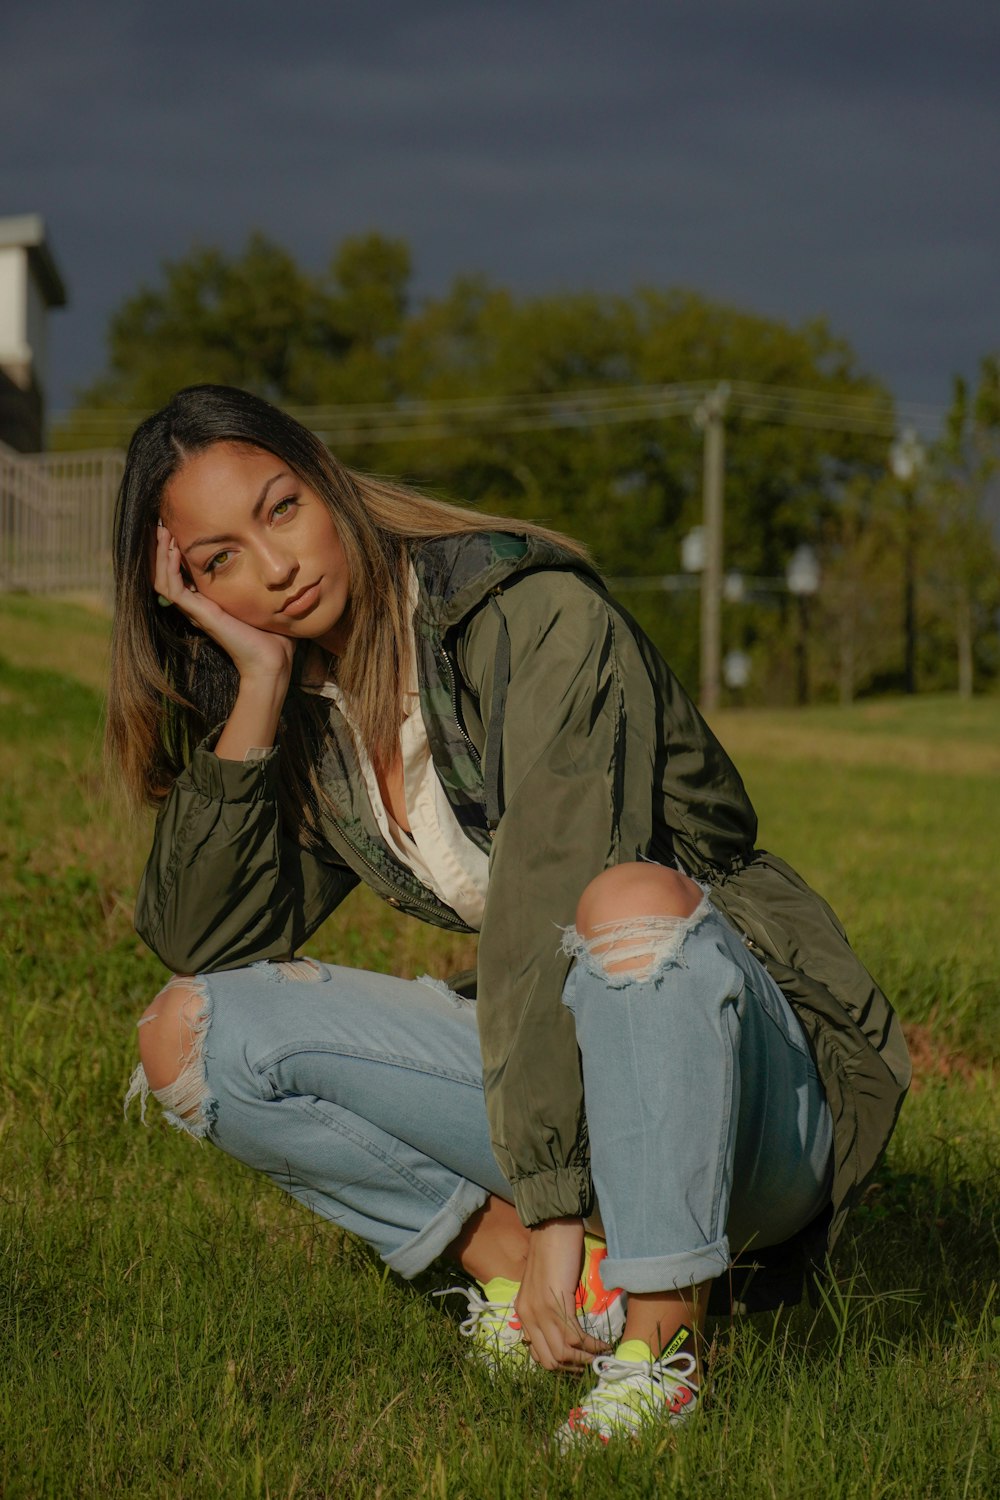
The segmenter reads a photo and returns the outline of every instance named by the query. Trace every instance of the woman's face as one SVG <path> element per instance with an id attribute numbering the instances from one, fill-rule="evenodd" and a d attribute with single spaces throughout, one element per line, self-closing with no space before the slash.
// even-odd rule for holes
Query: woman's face
<path id="1" fill-rule="evenodd" d="M 349 581 L 345 555 L 331 515 L 322 500 L 275 455 L 248 445 L 219 442 L 188 460 L 164 490 L 162 520 L 178 545 L 187 572 L 196 589 L 236 618 L 259 629 L 297 639 L 314 640 L 340 655 L 346 642 Z"/>

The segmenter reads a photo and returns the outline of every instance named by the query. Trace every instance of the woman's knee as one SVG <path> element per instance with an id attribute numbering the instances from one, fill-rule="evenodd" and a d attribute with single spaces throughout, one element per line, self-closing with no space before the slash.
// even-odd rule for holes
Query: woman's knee
<path id="1" fill-rule="evenodd" d="M 141 1060 L 149 1086 L 154 1092 L 173 1087 L 197 1054 L 205 1027 L 205 994 L 198 980 L 185 976 L 174 976 L 152 1002 L 139 1021 L 139 1047 Z"/>
<path id="2" fill-rule="evenodd" d="M 587 954 L 590 964 L 600 967 L 607 976 L 628 973 L 635 979 L 647 979 L 670 959 L 675 958 L 703 898 L 700 888 L 682 872 L 647 862 L 624 864 L 604 871 L 587 885 L 578 904 L 575 928 L 577 942 Z"/>
<path id="3" fill-rule="evenodd" d="M 585 940 L 593 937 L 597 928 L 631 919 L 653 917 L 687 917 L 693 914 L 702 899 L 702 892 L 696 883 L 680 871 L 648 862 L 633 862 L 606 869 L 588 884 L 579 901 L 576 916 L 576 930 Z"/>

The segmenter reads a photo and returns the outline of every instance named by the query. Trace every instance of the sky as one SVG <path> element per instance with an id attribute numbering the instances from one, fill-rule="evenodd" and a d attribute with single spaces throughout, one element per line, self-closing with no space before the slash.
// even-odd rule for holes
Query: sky
<path id="1" fill-rule="evenodd" d="M 0 214 L 41 213 L 70 303 L 50 319 L 51 407 L 62 410 L 103 367 L 107 318 L 121 301 L 198 243 L 238 251 L 257 228 L 318 270 L 345 236 L 374 229 L 409 241 L 417 300 L 442 293 L 456 274 L 477 271 L 521 294 L 583 289 L 625 294 L 637 285 L 680 286 L 795 324 L 822 315 L 901 401 L 944 407 L 956 372 L 974 377 L 979 357 L 1000 347 L 1000 4 L 992 0 L 466 0 L 155 0 L 33 0 L 0 8 Z"/>

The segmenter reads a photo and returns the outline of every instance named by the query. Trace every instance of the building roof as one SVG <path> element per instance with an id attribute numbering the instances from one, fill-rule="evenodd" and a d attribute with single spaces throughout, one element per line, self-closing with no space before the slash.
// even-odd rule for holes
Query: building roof
<path id="1" fill-rule="evenodd" d="M 29 214 L 0 218 L 0 248 L 21 247 L 27 250 L 30 264 L 49 307 L 60 307 L 66 305 L 67 297 L 65 287 L 46 240 L 44 222 L 40 215 Z"/>

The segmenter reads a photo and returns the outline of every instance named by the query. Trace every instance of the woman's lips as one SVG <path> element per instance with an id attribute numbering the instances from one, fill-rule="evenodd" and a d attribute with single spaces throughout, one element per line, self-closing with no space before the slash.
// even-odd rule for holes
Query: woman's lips
<path id="1" fill-rule="evenodd" d="M 297 619 L 309 612 L 318 601 L 321 579 L 301 590 L 290 598 L 279 612 Z"/>

